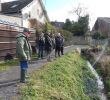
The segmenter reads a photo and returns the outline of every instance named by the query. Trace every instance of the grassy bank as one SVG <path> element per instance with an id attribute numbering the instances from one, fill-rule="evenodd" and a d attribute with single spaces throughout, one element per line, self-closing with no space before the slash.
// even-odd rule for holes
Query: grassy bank
<path id="1" fill-rule="evenodd" d="M 94 77 L 89 70 L 86 64 L 86 61 L 79 56 L 80 55 L 74 52 L 67 54 L 62 57 L 57 59 L 56 61 L 49 63 L 45 65 L 40 69 L 36 71 L 34 71 L 32 75 L 31 75 L 28 83 L 21 87 L 20 91 L 21 99 L 22 100 L 100 100 L 96 97 L 98 96 L 91 95 L 94 93 L 95 95 L 97 91 L 96 87 L 94 90 L 95 85 L 93 84 L 90 86 L 88 86 L 89 82 L 90 84 L 92 83 L 88 80 L 94 80 Z M 88 88 L 92 88 L 88 90 Z"/>
<path id="2" fill-rule="evenodd" d="M 9 61 L 5 61 L 7 62 L 0 63 L 0 72 L 5 71 L 9 69 L 13 66 L 17 66 L 18 64 L 18 60 L 11 60 Z"/>
<path id="3" fill-rule="evenodd" d="M 10 60 L 3 62 L 0 63 L 0 72 L 6 71 L 12 67 L 17 66 L 19 66 L 19 60 L 17 59 L 12 59 L 14 60 Z M 32 61 L 35 60 L 39 59 L 38 58 L 37 54 L 33 54 L 31 58 Z"/>

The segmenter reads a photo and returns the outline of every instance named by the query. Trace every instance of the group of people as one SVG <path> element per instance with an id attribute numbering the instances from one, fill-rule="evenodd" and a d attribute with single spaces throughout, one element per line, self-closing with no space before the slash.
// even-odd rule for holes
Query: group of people
<path id="1" fill-rule="evenodd" d="M 44 55 L 47 55 L 47 60 L 50 61 L 51 61 L 51 54 L 54 49 L 55 49 L 55 57 L 63 55 L 63 52 L 64 40 L 63 36 L 59 33 L 55 34 L 56 35 L 52 34 L 50 34 L 49 32 L 45 34 L 43 33 L 40 34 L 39 37 L 36 42 L 38 50 L 38 55 L 39 59 L 42 58 L 44 58 Z"/>
<path id="2" fill-rule="evenodd" d="M 28 61 L 31 59 L 32 51 L 31 46 L 28 39 L 29 39 L 29 38 L 31 34 L 31 32 L 26 28 L 24 28 L 23 32 L 18 34 L 16 37 L 17 42 L 16 43 L 16 54 L 18 59 L 19 59 L 21 72 L 20 77 L 20 82 L 25 83 L 26 81 L 26 77 L 28 65 Z M 63 35 L 62 37 L 60 33 L 55 34 L 57 35 L 55 36 L 54 34 L 46 33 L 47 34 L 41 33 L 37 41 L 38 47 L 38 56 L 39 58 L 43 58 L 44 56 L 44 50 L 46 55 L 47 53 L 47 60 L 49 60 L 50 62 L 51 58 L 51 53 L 53 50 L 54 48 L 55 50 L 55 56 L 56 58 L 58 54 L 59 57 L 62 53 L 63 56 L 63 50 L 64 40 Z"/>

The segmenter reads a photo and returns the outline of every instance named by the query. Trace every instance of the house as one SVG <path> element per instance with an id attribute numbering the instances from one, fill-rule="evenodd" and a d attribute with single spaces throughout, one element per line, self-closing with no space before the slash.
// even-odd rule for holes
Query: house
<path id="1" fill-rule="evenodd" d="M 57 28 L 63 28 L 64 22 L 62 22 L 52 21 L 51 24 Z"/>
<path id="2" fill-rule="evenodd" d="M 92 30 L 92 33 L 98 32 L 104 35 L 105 36 L 110 36 L 110 18 L 106 17 L 101 17 L 97 18 L 97 19 Z"/>
<path id="3" fill-rule="evenodd" d="M 2 19 L 6 21 L 15 23 L 15 21 L 18 25 L 29 28 L 33 28 L 38 27 L 36 26 L 40 24 L 45 24 L 46 21 L 49 21 L 49 19 L 47 15 L 47 13 L 43 4 L 42 0 L 16 0 L 14 1 L 6 2 L 1 4 L 0 19 Z M 34 19 L 34 23 L 35 21 L 37 22 L 33 24 L 38 24 L 37 25 L 33 25 L 32 26 L 32 23 Z M 11 19 L 15 19 L 16 20 L 11 20 L 10 16 L 11 17 L 14 17 Z"/>
<path id="4" fill-rule="evenodd" d="M 0 60 L 3 60 L 4 58 L 7 54 L 7 53 L 13 55 L 11 56 L 15 57 L 16 51 L 16 35 L 19 34 L 20 30 L 23 30 L 23 27 L 32 28 L 37 28 L 35 27 L 42 26 L 47 21 L 49 21 L 49 19 L 46 12 L 44 5 L 43 6 L 42 0 L 16 0 L 14 1 L 2 3 L 0 9 L 1 7 L 0 16 Z M 31 32 L 32 32 L 31 36 L 29 40 L 34 51 L 35 51 L 35 46 L 36 46 L 35 42 L 36 36 L 35 31 L 32 30 Z"/>

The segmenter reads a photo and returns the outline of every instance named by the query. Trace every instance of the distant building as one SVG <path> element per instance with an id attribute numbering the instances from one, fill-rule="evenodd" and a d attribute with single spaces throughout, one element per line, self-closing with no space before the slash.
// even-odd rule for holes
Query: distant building
<path id="1" fill-rule="evenodd" d="M 92 30 L 92 33 L 98 32 L 105 35 L 106 36 L 110 36 L 110 18 L 106 17 L 101 17 L 97 18 L 97 19 Z"/>
<path id="2" fill-rule="evenodd" d="M 63 28 L 64 24 L 64 22 L 62 22 L 52 21 L 51 24 L 56 27 L 59 28 Z"/>
<path id="3" fill-rule="evenodd" d="M 49 19 L 47 15 L 47 13 L 43 4 L 42 0 L 16 0 L 14 1 L 6 2 L 1 4 L 0 19 L 11 22 L 15 23 L 15 22 L 21 26 L 27 27 L 28 28 L 32 27 L 33 29 L 33 26 L 35 27 L 38 25 L 33 25 L 34 24 L 43 24 L 47 21 L 49 21 Z M 14 18 L 9 18 L 12 17 Z"/>

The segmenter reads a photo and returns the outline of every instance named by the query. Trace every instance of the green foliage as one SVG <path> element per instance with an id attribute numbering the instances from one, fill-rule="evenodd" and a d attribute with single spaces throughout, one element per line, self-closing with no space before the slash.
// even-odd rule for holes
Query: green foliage
<path id="1" fill-rule="evenodd" d="M 47 22 L 45 23 L 44 32 L 51 32 L 56 29 L 50 24 L 52 23 Z"/>
<path id="2" fill-rule="evenodd" d="M 29 83 L 24 86 L 21 87 L 21 96 L 22 100 L 92 100 L 90 97 L 85 94 L 86 88 L 85 89 L 85 84 L 83 78 L 84 73 L 86 74 L 82 69 L 87 69 L 86 62 L 79 56 L 80 55 L 74 52 L 67 54 L 60 58 L 59 58 L 55 61 L 51 63 L 49 63 L 45 65 L 40 69 L 32 73 Z M 89 73 L 87 73 L 87 74 L 87 78 Z M 99 100 L 97 99 L 92 99 L 95 100 Z"/>
<path id="3" fill-rule="evenodd" d="M 110 92 L 108 92 L 107 95 L 108 99 L 110 99 Z"/>
<path id="4" fill-rule="evenodd" d="M 107 47 L 106 52 L 107 50 L 107 54 L 110 54 L 110 47 Z"/>
<path id="5" fill-rule="evenodd" d="M 8 60 L 4 62 L 1 62 L 0 65 L 0 72 L 3 71 L 5 71 L 11 68 L 12 67 L 20 65 L 19 64 L 19 63 L 18 59 L 14 59 L 12 60 Z M 33 54 L 32 56 L 32 60 L 34 60 L 38 59 L 38 55 L 37 54 Z"/>
<path id="6" fill-rule="evenodd" d="M 107 92 L 108 90 L 110 93 L 110 79 L 106 80 L 105 79 L 105 84 L 107 88 Z"/>
<path id="7" fill-rule="evenodd" d="M 106 39 L 107 37 L 103 35 L 103 34 L 99 32 L 95 32 L 92 36 L 93 39 Z"/>
<path id="8" fill-rule="evenodd" d="M 0 72 L 3 71 L 8 70 L 10 67 L 18 65 L 18 60 L 12 60 L 8 61 L 5 62 L 1 63 L 0 64 Z"/>
<path id="9" fill-rule="evenodd" d="M 100 76 L 104 76 L 104 73 L 102 69 L 101 69 L 98 65 L 96 70 Z"/>
<path id="10" fill-rule="evenodd" d="M 74 35 L 80 36 L 86 34 L 87 30 L 88 32 L 89 26 L 88 28 L 89 22 L 89 15 L 85 15 L 87 16 L 81 17 L 78 19 L 78 22 L 74 23 L 73 27 L 73 31 Z"/>
<path id="11" fill-rule="evenodd" d="M 67 30 L 71 32 L 72 30 L 72 22 L 68 19 L 66 19 L 66 21 L 63 27 L 64 30 Z"/>
<path id="12" fill-rule="evenodd" d="M 81 26 L 78 22 L 75 22 L 74 26 L 73 24 L 73 31 L 72 29 L 73 35 L 78 36 L 84 35 L 83 34 L 83 33 L 81 29 Z"/>
<path id="13" fill-rule="evenodd" d="M 73 33 L 73 35 L 80 36 L 87 34 L 86 33 L 89 29 L 88 24 L 89 26 L 89 15 L 85 15 L 84 17 L 79 17 L 78 21 L 76 22 L 71 21 L 68 19 L 66 19 L 66 21 L 64 25 L 63 29 L 67 30 Z"/>
<path id="14" fill-rule="evenodd" d="M 33 88 L 29 88 L 31 87 L 24 86 L 21 90 L 21 94 L 25 94 L 25 98 L 21 98 L 21 100 L 36 100 L 35 96 L 36 98 L 36 90 Z"/>
<path id="15" fill-rule="evenodd" d="M 60 32 L 63 36 L 65 39 L 65 41 L 70 41 L 72 37 L 72 33 L 68 31 L 60 29 L 57 31 Z"/>

